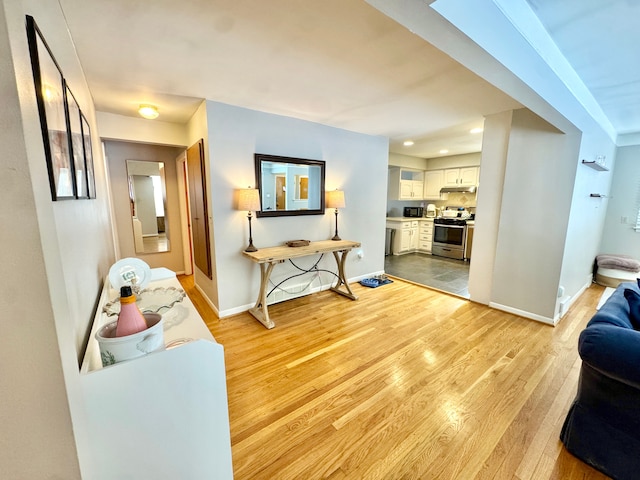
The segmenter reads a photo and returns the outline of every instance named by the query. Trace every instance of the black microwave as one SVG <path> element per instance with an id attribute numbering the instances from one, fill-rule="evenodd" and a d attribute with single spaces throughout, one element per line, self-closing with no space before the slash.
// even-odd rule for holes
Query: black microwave
<path id="1" fill-rule="evenodd" d="M 424 208 L 422 207 L 404 207 L 403 217 L 421 217 L 423 216 Z"/>

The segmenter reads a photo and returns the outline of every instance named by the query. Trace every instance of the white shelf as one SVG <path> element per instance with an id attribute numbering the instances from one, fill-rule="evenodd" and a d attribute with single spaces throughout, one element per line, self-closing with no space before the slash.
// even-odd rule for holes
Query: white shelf
<path id="1" fill-rule="evenodd" d="M 610 170 L 606 167 L 594 161 L 590 161 L 582 160 L 582 164 L 587 166 L 595 170 L 600 171 L 608 171 Z"/>
<path id="2" fill-rule="evenodd" d="M 80 375 L 80 385 L 85 400 L 88 437 L 88 445 L 82 450 L 86 457 L 82 463 L 89 468 L 88 478 L 99 480 L 112 480 L 118 478 L 148 478 L 159 479 L 198 478 L 233 479 L 233 473 L 223 346 L 217 343 L 188 297 L 165 313 L 165 344 L 175 340 L 187 338 L 194 340 L 169 349 L 103 368 L 95 335 L 99 327 L 115 319 L 101 312 L 104 304 L 117 297 L 118 292 L 111 288 L 107 277 L 101 296 Z M 181 287 L 174 273 L 166 276 L 166 268 L 161 270 L 147 287 Z"/>

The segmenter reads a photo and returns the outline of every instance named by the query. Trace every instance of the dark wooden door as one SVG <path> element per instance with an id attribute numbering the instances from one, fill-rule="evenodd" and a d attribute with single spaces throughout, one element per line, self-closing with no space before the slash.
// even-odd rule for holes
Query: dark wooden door
<path id="1" fill-rule="evenodd" d="M 212 278 L 210 243 L 208 215 L 207 201 L 206 180 L 204 164 L 204 143 L 202 139 L 195 144 L 187 149 L 187 165 L 189 192 L 189 200 L 191 227 L 193 242 L 193 248 L 194 262 L 197 267 L 210 278 Z"/>
<path id="2" fill-rule="evenodd" d="M 286 188 L 286 177 L 278 175 L 276 178 L 276 210 L 286 210 L 286 196 L 285 192 Z"/>

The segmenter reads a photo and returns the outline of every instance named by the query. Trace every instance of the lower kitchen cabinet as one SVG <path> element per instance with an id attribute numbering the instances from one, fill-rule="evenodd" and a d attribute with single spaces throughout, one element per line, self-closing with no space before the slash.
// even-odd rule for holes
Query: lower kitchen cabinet
<path id="1" fill-rule="evenodd" d="M 433 219 L 422 218 L 418 220 L 401 220 L 402 216 L 397 219 L 388 219 L 386 225 L 387 229 L 394 229 L 395 233 L 392 252 L 395 255 L 413 252 L 431 253 L 433 237 Z"/>
<path id="2" fill-rule="evenodd" d="M 433 219 L 422 219 L 419 223 L 419 231 L 418 250 L 427 253 L 431 253 L 432 249 L 434 223 Z"/>
<path id="3" fill-rule="evenodd" d="M 404 253 L 412 251 L 417 249 L 418 245 L 418 221 L 411 221 L 409 222 L 402 222 L 402 225 L 400 239 L 400 246 L 398 253 Z"/>
<path id="4" fill-rule="evenodd" d="M 387 220 L 386 228 L 395 229 L 395 233 L 392 251 L 394 255 L 412 252 L 418 249 L 419 237 L 418 231 L 419 227 L 419 222 L 416 220 L 399 220 Z"/>

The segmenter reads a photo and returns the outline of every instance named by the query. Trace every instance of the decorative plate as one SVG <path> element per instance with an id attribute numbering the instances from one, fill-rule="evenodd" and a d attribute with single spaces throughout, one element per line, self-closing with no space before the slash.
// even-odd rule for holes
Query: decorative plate
<path id="1" fill-rule="evenodd" d="M 165 345 L 165 349 L 169 349 L 177 347 L 191 342 L 195 340 L 196 339 L 190 338 L 179 338 L 169 342 Z"/>
<path id="2" fill-rule="evenodd" d="M 147 263 L 137 258 L 124 258 L 113 264 L 109 271 L 109 279 L 112 286 L 119 291 L 122 286 L 129 285 L 138 289 L 145 289 L 151 278 L 151 269 Z"/>
<path id="3" fill-rule="evenodd" d="M 181 302 L 186 295 L 183 289 L 172 287 L 159 287 L 154 289 L 146 289 L 141 291 L 136 300 L 136 304 L 142 313 L 159 313 L 163 310 L 167 310 L 171 308 L 177 303 Z M 120 302 L 118 297 L 104 305 L 103 312 L 110 316 L 118 315 L 120 311 Z"/>

